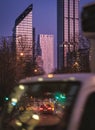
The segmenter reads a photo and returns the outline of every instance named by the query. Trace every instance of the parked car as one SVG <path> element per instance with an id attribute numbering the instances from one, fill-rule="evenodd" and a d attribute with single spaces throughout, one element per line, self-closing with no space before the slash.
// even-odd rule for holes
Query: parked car
<path id="1" fill-rule="evenodd" d="M 53 75 L 51 74 L 38 77 L 32 77 L 26 78 L 21 80 L 17 86 L 15 87 L 13 92 L 10 96 L 10 99 L 6 105 L 5 109 L 3 112 L 1 120 L 1 129 L 8 130 L 8 129 L 12 130 L 16 130 L 21 129 L 32 130 L 34 127 L 34 130 L 42 129 L 69 130 L 84 130 L 88 128 L 92 130 L 92 125 L 94 128 L 94 109 L 94 103 L 95 95 L 94 97 L 95 87 L 95 75 L 93 74 L 89 74 L 85 73 L 87 74 L 57 74 Z M 54 105 L 54 110 L 55 114 L 45 114 L 44 116 L 31 110 L 26 110 L 22 112 L 18 111 L 17 107 L 30 105 L 33 106 L 33 103 L 37 102 L 37 106 L 41 106 L 40 108 L 43 108 L 43 111 L 44 112 L 51 112 L 46 110 L 50 107 L 48 107 L 44 108 L 42 107 L 42 103 L 47 99 L 47 94 L 49 95 L 48 102 L 53 103 Z M 88 127 L 86 128 L 86 123 Z M 91 113 L 91 117 L 90 115 L 89 113 Z M 80 129 L 77 128 L 79 127 Z"/>

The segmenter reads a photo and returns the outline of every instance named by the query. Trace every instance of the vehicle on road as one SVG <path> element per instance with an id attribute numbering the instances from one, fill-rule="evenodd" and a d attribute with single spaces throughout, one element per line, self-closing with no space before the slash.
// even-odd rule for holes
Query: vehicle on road
<path id="1" fill-rule="evenodd" d="M 54 110 L 50 104 L 42 104 L 39 109 L 40 114 L 53 114 Z"/>

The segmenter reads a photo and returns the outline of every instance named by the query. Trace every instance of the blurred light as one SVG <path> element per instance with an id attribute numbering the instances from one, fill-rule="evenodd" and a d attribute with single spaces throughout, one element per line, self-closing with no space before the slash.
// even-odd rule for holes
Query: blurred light
<path id="1" fill-rule="evenodd" d="M 16 98 L 12 98 L 11 100 L 12 102 L 11 103 L 14 107 L 17 103 L 17 99 Z"/>
<path id="2" fill-rule="evenodd" d="M 34 97 L 31 96 L 30 98 L 32 99 Z"/>
<path id="3" fill-rule="evenodd" d="M 48 74 L 48 78 L 53 78 L 54 77 L 53 74 Z"/>
<path id="4" fill-rule="evenodd" d="M 16 105 L 16 102 L 14 102 L 10 103 L 14 106 Z"/>
<path id="5" fill-rule="evenodd" d="M 20 121 L 16 120 L 15 124 L 16 122 L 16 125 L 21 126 L 22 126 L 22 123 Z"/>
<path id="6" fill-rule="evenodd" d="M 54 111 L 54 107 L 52 107 L 53 112 Z"/>
<path id="7" fill-rule="evenodd" d="M 64 47 L 67 47 L 67 45 L 64 45 Z"/>
<path id="8" fill-rule="evenodd" d="M 72 80 L 76 80 L 75 77 L 71 77 L 68 79 Z"/>
<path id="9" fill-rule="evenodd" d="M 24 86 L 24 85 L 19 85 L 19 87 L 22 91 L 23 90 L 25 89 Z"/>
<path id="10" fill-rule="evenodd" d="M 5 100 L 8 101 L 10 99 L 7 97 L 5 97 Z"/>
<path id="11" fill-rule="evenodd" d="M 65 106 L 62 106 L 62 108 L 65 108 Z"/>
<path id="12" fill-rule="evenodd" d="M 34 72 L 37 72 L 37 69 L 34 69 Z"/>
<path id="13" fill-rule="evenodd" d="M 43 81 L 43 79 L 44 78 L 40 77 L 39 76 L 38 81 Z"/>
<path id="14" fill-rule="evenodd" d="M 21 52 L 20 55 L 21 56 L 25 55 Z"/>
<path id="15" fill-rule="evenodd" d="M 60 97 L 60 98 L 65 99 L 66 97 L 66 96 L 61 94 Z"/>
<path id="16" fill-rule="evenodd" d="M 54 95 L 55 99 L 59 102 L 61 103 L 65 103 L 66 101 L 66 95 L 59 92 L 56 92 Z"/>
<path id="17" fill-rule="evenodd" d="M 78 65 L 78 62 L 75 62 L 75 65 Z"/>
<path id="18" fill-rule="evenodd" d="M 35 114 L 33 114 L 32 117 L 33 119 L 38 120 L 39 120 L 39 115 Z"/>
<path id="19" fill-rule="evenodd" d="M 17 103 L 17 99 L 16 98 L 12 98 L 11 101 Z"/>

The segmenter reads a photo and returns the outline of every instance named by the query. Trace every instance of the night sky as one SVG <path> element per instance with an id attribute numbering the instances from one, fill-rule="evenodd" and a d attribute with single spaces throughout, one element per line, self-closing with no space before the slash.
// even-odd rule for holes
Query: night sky
<path id="1" fill-rule="evenodd" d="M 0 36 L 8 36 L 12 35 L 12 31 L 15 21 L 15 20 L 31 3 L 33 3 L 33 26 L 36 27 L 36 34 L 42 33 L 46 34 L 44 33 L 51 34 L 55 34 L 56 36 L 56 20 L 57 22 L 56 15 L 56 0 L 0 0 Z M 85 4 L 92 1 L 94 0 L 80 0 L 80 8 Z"/>

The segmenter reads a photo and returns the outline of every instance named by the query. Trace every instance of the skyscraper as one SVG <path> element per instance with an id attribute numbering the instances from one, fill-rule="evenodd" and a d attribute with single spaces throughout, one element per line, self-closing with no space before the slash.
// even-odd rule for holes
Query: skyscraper
<path id="1" fill-rule="evenodd" d="M 39 41 L 41 49 L 41 54 L 43 62 L 43 70 L 46 72 L 44 73 L 48 73 L 46 74 L 50 73 L 54 71 L 54 36 L 53 35 L 41 34 L 39 36 Z"/>
<path id="2" fill-rule="evenodd" d="M 20 56 L 23 56 L 27 61 L 30 57 L 31 59 L 33 55 L 33 34 L 31 33 L 33 33 L 32 29 L 33 31 L 32 26 L 32 10 L 33 6 L 32 4 L 30 5 L 22 12 L 20 16 L 19 15 L 17 19 L 16 19 L 14 28 L 13 33 L 13 37 L 14 35 L 16 46 L 15 44 L 16 48 L 16 52 L 17 58 L 18 60 Z"/>
<path id="3" fill-rule="evenodd" d="M 57 0 L 57 50 L 58 48 L 57 53 L 57 67 L 59 70 L 63 68 L 63 67 L 67 67 L 68 63 L 67 62 L 67 53 L 70 51 L 74 51 L 72 50 L 76 49 L 76 43 L 78 42 L 79 28 L 79 0 Z"/>

